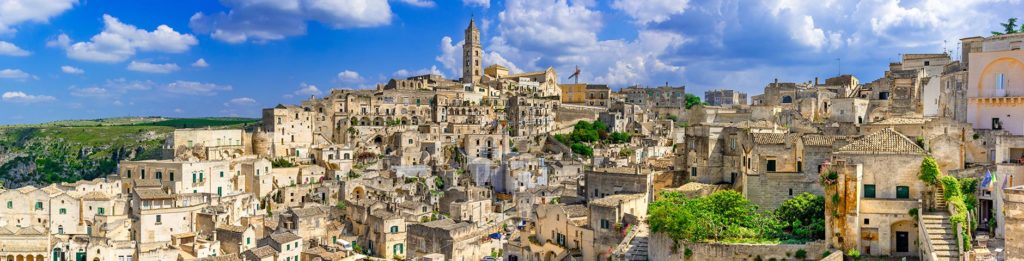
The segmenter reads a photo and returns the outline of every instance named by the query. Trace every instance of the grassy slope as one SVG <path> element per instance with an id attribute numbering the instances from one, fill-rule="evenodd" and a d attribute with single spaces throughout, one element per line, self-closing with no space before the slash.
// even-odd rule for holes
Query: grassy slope
<path id="1" fill-rule="evenodd" d="M 252 125 L 257 120 L 238 118 L 196 118 L 194 119 L 172 119 L 159 121 L 131 120 L 109 119 L 78 121 L 66 121 L 34 125 L 0 126 L 0 150 L 23 155 L 0 166 L 0 179 L 9 185 L 44 184 L 64 181 L 71 182 L 81 179 L 90 179 L 113 173 L 117 163 L 114 155 L 120 151 L 136 151 L 135 157 L 131 160 L 158 159 L 161 155 L 160 148 L 168 134 L 176 128 L 189 127 L 240 128 L 246 125 Z M 29 175 L 14 175 L 14 169 L 20 165 L 29 165 L 33 162 L 36 167 L 34 172 Z M 80 153 L 83 149 L 87 152 L 84 156 Z"/>

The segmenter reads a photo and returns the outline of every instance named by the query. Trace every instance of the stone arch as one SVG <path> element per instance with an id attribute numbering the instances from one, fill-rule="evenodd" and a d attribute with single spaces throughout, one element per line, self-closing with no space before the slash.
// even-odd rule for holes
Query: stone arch
<path id="1" fill-rule="evenodd" d="M 352 190 L 351 195 L 352 199 L 357 200 L 361 200 L 366 198 L 366 193 L 365 189 L 361 186 L 357 186 Z"/>
<path id="2" fill-rule="evenodd" d="M 976 88 L 978 92 L 975 93 L 976 97 L 988 97 L 995 96 L 995 92 L 991 95 L 987 94 L 984 83 L 989 82 L 983 78 L 989 76 L 990 70 L 993 70 L 995 66 L 1003 64 L 1009 64 L 1010 66 L 1014 66 L 1024 68 L 1024 62 L 1018 59 L 1011 57 L 1003 57 L 992 61 L 985 65 L 978 77 L 979 77 Z M 1011 96 L 1015 96 L 1024 95 L 1020 93 L 1024 90 L 1018 90 Z M 1015 73 L 1009 72 L 1005 74 L 1008 78 Z M 1011 95 L 1007 88 L 1005 95 Z"/>

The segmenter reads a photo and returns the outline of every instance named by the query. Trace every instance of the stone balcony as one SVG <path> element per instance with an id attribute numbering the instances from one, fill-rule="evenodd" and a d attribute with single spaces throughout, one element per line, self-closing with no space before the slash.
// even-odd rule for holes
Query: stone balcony
<path id="1" fill-rule="evenodd" d="M 907 214 L 910 209 L 916 208 L 920 209 L 922 203 L 917 199 L 895 199 L 873 198 L 862 198 L 860 204 L 860 213 L 885 214 Z"/>

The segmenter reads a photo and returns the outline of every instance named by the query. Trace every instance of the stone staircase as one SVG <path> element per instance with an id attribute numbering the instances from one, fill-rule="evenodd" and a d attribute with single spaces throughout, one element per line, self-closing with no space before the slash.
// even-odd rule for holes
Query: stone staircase
<path id="1" fill-rule="evenodd" d="M 627 261 L 649 261 L 648 250 L 648 237 L 644 236 L 640 237 L 639 236 L 633 239 L 632 245 L 627 254 Z"/>
<path id="2" fill-rule="evenodd" d="M 936 188 L 935 199 L 936 209 L 945 209 L 947 208 L 947 204 L 945 199 L 944 198 L 944 190 L 942 185 L 937 185 Z"/>
<path id="3" fill-rule="evenodd" d="M 956 237 L 955 232 L 949 220 L 949 214 L 944 212 L 930 212 L 924 214 L 922 217 L 924 224 L 921 224 L 924 228 L 929 240 L 932 244 L 933 253 L 941 260 L 959 260 L 959 249 Z"/>

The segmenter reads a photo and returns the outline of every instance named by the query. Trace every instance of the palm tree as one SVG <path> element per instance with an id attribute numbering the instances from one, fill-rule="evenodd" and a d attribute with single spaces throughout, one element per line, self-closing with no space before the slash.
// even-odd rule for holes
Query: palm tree
<path id="1" fill-rule="evenodd" d="M 1024 31 L 1024 26 L 1022 26 L 1019 31 L 1016 27 L 1017 27 L 1016 23 L 1018 19 L 1016 18 L 1008 18 L 1007 22 L 1005 23 L 1000 23 L 1001 26 L 1004 27 L 1004 32 L 1000 32 L 994 31 L 990 32 L 994 35 L 1000 35 L 1017 33 L 1023 31 Z"/>

